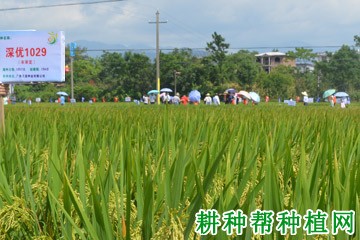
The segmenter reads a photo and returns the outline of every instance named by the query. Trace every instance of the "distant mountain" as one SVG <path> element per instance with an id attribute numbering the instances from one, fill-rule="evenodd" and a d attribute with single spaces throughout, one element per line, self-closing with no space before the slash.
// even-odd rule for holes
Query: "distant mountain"
<path id="1" fill-rule="evenodd" d="M 295 48 L 300 47 L 298 48 L 312 49 L 313 53 L 332 52 L 336 51 L 341 47 L 337 46 L 318 46 L 314 44 L 311 44 L 311 43 L 298 40 L 294 40 L 296 41 L 291 41 L 283 42 L 275 44 L 270 44 L 266 47 L 262 47 L 252 46 L 244 49 L 257 52 L 262 53 L 274 51 L 276 50 L 280 52 L 286 53 L 289 51 L 295 51 Z"/>
<path id="2" fill-rule="evenodd" d="M 149 57 L 151 59 L 155 59 L 156 57 L 156 51 L 153 47 L 147 46 L 126 46 L 122 44 L 109 44 L 101 42 L 92 41 L 84 40 L 77 40 L 79 41 L 74 41 L 76 42 L 78 47 L 86 48 L 88 50 L 87 52 L 88 56 L 96 58 L 96 57 L 100 57 L 104 52 L 105 51 L 114 52 L 118 52 L 122 53 L 130 51 L 134 53 L 142 53 Z M 194 56 L 202 57 L 207 55 L 207 52 L 204 50 L 203 50 L 196 49 L 192 51 Z M 175 49 L 172 47 L 166 47 L 167 50 L 163 50 L 164 54 L 172 51 L 167 49 Z"/>
<path id="3" fill-rule="evenodd" d="M 127 49 L 127 46 L 120 44 L 109 44 L 101 42 L 92 41 L 84 40 L 77 40 L 79 41 L 74 41 L 76 42 L 78 47 L 85 48 L 88 50 L 87 54 L 91 57 L 100 57 L 103 53 L 105 51 L 118 51 L 120 52 L 122 50 Z"/>

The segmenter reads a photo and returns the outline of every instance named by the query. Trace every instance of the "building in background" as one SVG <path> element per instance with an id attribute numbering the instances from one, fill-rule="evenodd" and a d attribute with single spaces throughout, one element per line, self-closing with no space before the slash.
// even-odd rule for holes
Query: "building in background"
<path id="1" fill-rule="evenodd" d="M 257 59 L 257 63 L 258 62 L 262 65 L 264 70 L 268 73 L 270 73 L 273 68 L 278 66 L 281 65 L 289 66 L 294 67 L 296 66 L 296 62 L 295 59 L 293 59 L 287 58 L 285 53 L 277 52 L 265 52 L 267 53 L 263 53 L 255 55 Z"/>

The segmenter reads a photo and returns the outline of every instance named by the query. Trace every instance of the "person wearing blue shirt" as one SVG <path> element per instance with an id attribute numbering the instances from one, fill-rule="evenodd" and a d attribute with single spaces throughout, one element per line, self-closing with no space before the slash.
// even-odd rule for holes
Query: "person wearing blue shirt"
<path id="1" fill-rule="evenodd" d="M 65 98 L 66 97 L 62 96 L 60 98 L 60 104 L 63 105 L 65 104 Z"/>

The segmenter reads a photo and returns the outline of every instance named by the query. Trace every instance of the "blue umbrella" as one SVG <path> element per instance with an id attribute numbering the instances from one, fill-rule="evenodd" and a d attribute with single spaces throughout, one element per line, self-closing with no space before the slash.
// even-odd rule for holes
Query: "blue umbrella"
<path id="1" fill-rule="evenodd" d="M 200 92 L 197 90 L 192 90 L 189 94 L 189 101 L 192 102 L 200 102 L 201 96 Z"/>
<path id="2" fill-rule="evenodd" d="M 348 97 L 349 95 L 345 92 L 338 92 L 334 94 L 334 96 L 339 98 L 344 97 Z"/>
<path id="3" fill-rule="evenodd" d="M 249 94 L 252 100 L 255 102 L 259 103 L 260 101 L 260 97 L 257 93 L 253 92 L 249 92 Z"/>
<path id="4" fill-rule="evenodd" d="M 237 92 L 234 88 L 230 88 L 226 90 L 225 93 L 231 94 L 235 94 Z"/>
<path id="5" fill-rule="evenodd" d="M 151 90 L 147 93 L 148 95 L 153 94 L 157 94 L 160 92 L 157 90 Z"/>

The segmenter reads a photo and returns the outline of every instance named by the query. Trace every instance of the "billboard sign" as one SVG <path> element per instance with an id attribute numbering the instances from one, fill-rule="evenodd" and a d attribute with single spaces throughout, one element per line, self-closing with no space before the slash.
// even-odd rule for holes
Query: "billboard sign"
<path id="1" fill-rule="evenodd" d="M 2 31 L 0 34 L 0 83 L 19 83 L 42 82 L 65 82 L 65 37 L 62 31 L 56 32 L 34 31 Z"/>
<path id="2" fill-rule="evenodd" d="M 71 42 L 70 45 L 70 57 L 74 57 L 75 56 L 75 52 L 77 45 L 75 42 Z"/>

